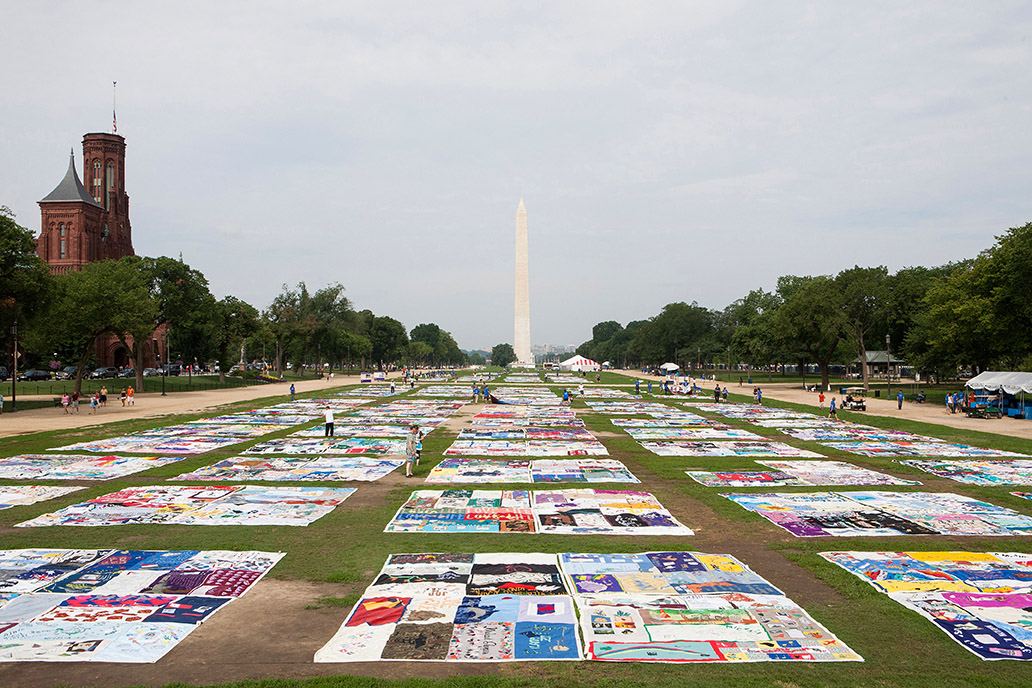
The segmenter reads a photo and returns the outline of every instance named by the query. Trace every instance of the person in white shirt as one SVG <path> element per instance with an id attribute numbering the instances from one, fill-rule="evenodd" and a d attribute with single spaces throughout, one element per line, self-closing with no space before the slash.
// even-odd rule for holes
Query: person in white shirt
<path id="1" fill-rule="evenodd" d="M 325 419 L 325 437 L 334 437 L 334 414 L 332 408 L 327 408 L 324 415 Z"/>

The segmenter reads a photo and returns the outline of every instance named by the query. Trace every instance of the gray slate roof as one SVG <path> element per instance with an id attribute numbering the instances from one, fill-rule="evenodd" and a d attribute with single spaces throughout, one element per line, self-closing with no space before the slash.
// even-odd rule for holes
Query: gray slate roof
<path id="1" fill-rule="evenodd" d="M 40 203 L 49 202 L 84 202 L 95 207 L 101 208 L 103 207 L 92 198 L 84 187 L 79 178 L 75 166 L 74 153 L 70 154 L 69 166 L 65 176 L 53 191 L 41 200 Z"/>

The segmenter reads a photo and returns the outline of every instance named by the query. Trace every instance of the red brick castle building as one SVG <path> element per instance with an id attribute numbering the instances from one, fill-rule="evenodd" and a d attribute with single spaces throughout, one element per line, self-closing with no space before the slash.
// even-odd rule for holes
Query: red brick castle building
<path id="1" fill-rule="evenodd" d="M 37 243 L 38 254 L 50 267 L 52 273 L 63 273 L 94 261 L 120 258 L 134 255 L 129 214 L 129 198 L 124 188 L 126 140 L 118 134 L 90 133 L 83 136 L 83 178 L 87 181 L 84 187 L 75 169 L 73 153 L 70 157 L 69 166 L 64 178 L 51 193 L 39 201 L 41 212 L 41 233 Z"/>
<path id="2" fill-rule="evenodd" d="M 83 136 L 83 184 L 75 168 L 74 153 L 70 154 L 68 169 L 63 179 L 48 195 L 39 201 L 41 212 L 41 231 L 37 241 L 37 253 L 48 265 L 52 273 L 57 274 L 79 269 L 87 263 L 135 255 L 129 213 L 129 197 L 125 190 L 125 159 L 126 145 L 124 137 L 113 133 L 88 133 Z M 99 366 L 125 366 L 130 364 L 128 353 L 116 337 L 98 337 L 96 353 Z M 152 337 L 152 347 L 146 347 L 145 366 L 153 366 L 159 360 L 163 360 L 165 341 L 165 328 L 161 325 Z"/>

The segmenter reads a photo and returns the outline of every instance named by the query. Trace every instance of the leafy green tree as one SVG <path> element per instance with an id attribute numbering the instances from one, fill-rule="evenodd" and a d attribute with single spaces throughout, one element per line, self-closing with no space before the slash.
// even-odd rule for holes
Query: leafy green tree
<path id="1" fill-rule="evenodd" d="M 166 257 L 153 258 L 133 256 L 120 259 L 131 269 L 137 271 L 146 285 L 148 296 L 152 303 L 153 320 L 149 323 L 137 322 L 133 328 L 117 334 L 130 354 L 135 370 L 137 388 L 142 389 L 144 364 L 147 348 L 151 346 L 152 335 L 158 327 L 165 325 L 169 332 L 169 345 L 184 359 L 188 361 L 204 355 L 207 346 L 202 335 L 214 303 L 205 276 L 181 261 Z M 184 350 L 183 345 L 190 345 L 190 349 Z"/>
<path id="2" fill-rule="evenodd" d="M 238 357 L 240 346 L 246 338 L 255 333 L 260 326 L 260 317 L 257 309 L 244 301 L 230 295 L 225 297 L 217 302 L 214 309 L 214 316 L 210 322 L 210 338 L 219 362 L 219 380 L 224 382 L 226 373 Z"/>
<path id="3" fill-rule="evenodd" d="M 469 365 L 473 365 L 482 366 L 486 364 L 486 360 L 483 355 L 477 352 L 475 352 L 468 355 L 468 361 Z"/>
<path id="4" fill-rule="evenodd" d="M 388 364 L 397 363 L 402 360 L 407 351 L 409 339 L 404 327 L 399 321 L 386 316 L 374 317 L 370 327 L 369 338 L 372 345 L 371 355 L 374 362 L 378 362 L 382 369 Z"/>
<path id="5" fill-rule="evenodd" d="M 124 339 L 128 333 L 144 331 L 151 326 L 151 333 L 158 312 L 156 303 L 151 297 L 145 277 L 134 261 L 123 259 L 93 262 L 83 266 L 81 270 L 71 271 L 55 278 L 56 297 L 46 319 L 50 340 L 64 343 L 76 351 L 79 368 L 75 382 L 75 392 L 81 392 L 81 380 L 86 362 L 92 354 L 98 337 L 107 333 Z"/>
<path id="6" fill-rule="evenodd" d="M 850 269 L 841 271 L 835 278 L 835 285 L 839 293 L 842 311 L 844 337 L 860 361 L 863 383 L 865 390 L 869 388 L 869 369 L 867 361 L 867 347 L 872 331 L 885 332 L 888 313 L 888 270 L 884 267 L 863 268 L 856 266 Z"/>
<path id="7" fill-rule="evenodd" d="M 505 343 L 501 343 L 494 346 L 491 351 L 491 364 L 500 367 L 506 367 L 517 360 L 514 350 L 511 344 Z"/>
<path id="8" fill-rule="evenodd" d="M 772 331 L 775 339 L 791 352 L 804 354 L 820 368 L 822 387 L 826 388 L 829 381 L 829 366 L 841 339 L 844 326 L 844 317 L 841 302 L 841 294 L 831 276 L 817 276 L 809 277 L 785 276 L 778 280 L 777 294 L 783 300 L 774 317 Z"/>
<path id="9" fill-rule="evenodd" d="M 23 327 L 29 325 L 32 318 L 46 310 L 53 295 L 54 282 L 44 261 L 38 257 L 32 232 L 16 223 L 14 213 L 6 206 L 0 206 L 0 345 L 6 344 L 13 324 L 17 320 Z M 9 351 L 11 346 L 3 345 L 4 351 Z"/>

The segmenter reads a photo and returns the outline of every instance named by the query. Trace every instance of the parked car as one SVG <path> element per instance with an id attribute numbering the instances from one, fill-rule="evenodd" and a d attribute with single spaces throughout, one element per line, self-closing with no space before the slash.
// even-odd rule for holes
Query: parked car
<path id="1" fill-rule="evenodd" d="M 155 368 L 150 367 L 144 369 L 143 374 L 144 377 L 160 376 L 162 372 Z"/>
<path id="2" fill-rule="evenodd" d="M 57 379 L 74 379 L 76 375 L 78 370 L 78 366 L 67 366 L 54 374 Z"/>
<path id="3" fill-rule="evenodd" d="M 50 375 L 48 371 L 35 369 L 31 369 L 26 371 L 18 376 L 18 381 L 41 381 L 50 379 Z"/>
<path id="4" fill-rule="evenodd" d="M 117 376 L 119 378 L 135 378 L 135 368 L 126 368 L 119 372 Z"/>
<path id="5" fill-rule="evenodd" d="M 162 366 L 162 371 L 164 371 L 164 374 L 170 376 L 179 376 L 182 371 L 182 366 L 178 364 L 169 364 Z"/>
<path id="6" fill-rule="evenodd" d="M 4 366 L 0 366 L 0 382 L 8 380 L 10 376 L 8 369 Z"/>
<path id="7" fill-rule="evenodd" d="M 115 378 L 118 373 L 117 367 L 108 367 L 99 367 L 93 371 L 90 377 L 94 379 Z"/>

